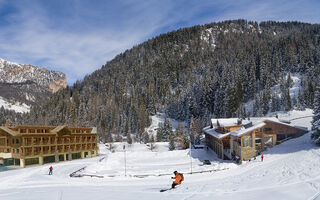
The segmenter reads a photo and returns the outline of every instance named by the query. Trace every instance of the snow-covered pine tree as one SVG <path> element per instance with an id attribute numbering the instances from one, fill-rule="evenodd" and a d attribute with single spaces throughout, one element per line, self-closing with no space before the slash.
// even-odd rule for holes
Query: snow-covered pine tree
<path id="1" fill-rule="evenodd" d="M 281 105 L 279 104 L 281 104 L 281 100 L 278 96 L 277 94 L 272 94 L 271 99 L 271 110 L 272 112 L 279 111 L 281 109 Z"/>
<path id="2" fill-rule="evenodd" d="M 166 118 L 164 123 L 163 136 L 163 141 L 164 141 L 168 142 L 170 138 L 171 134 L 173 134 L 172 127 L 171 123 L 169 118 Z"/>
<path id="3" fill-rule="evenodd" d="M 312 140 L 318 145 L 320 145 L 320 85 L 318 80 L 317 85 L 317 87 L 315 89 L 314 106 L 313 114 L 314 113 L 312 124 L 312 131 L 313 131 L 311 135 Z"/>
<path id="4" fill-rule="evenodd" d="M 173 133 L 171 133 L 169 137 L 169 150 L 171 151 L 175 149 L 175 145 L 174 140 L 175 138 Z"/>
<path id="5" fill-rule="evenodd" d="M 304 96 L 301 91 L 301 89 L 299 89 L 297 100 L 297 104 L 296 106 L 298 110 L 305 110 L 305 105 Z"/>
<path id="6" fill-rule="evenodd" d="M 158 122 L 158 127 L 156 137 L 157 142 L 162 142 L 163 140 L 164 124 L 160 122 L 159 124 Z"/>

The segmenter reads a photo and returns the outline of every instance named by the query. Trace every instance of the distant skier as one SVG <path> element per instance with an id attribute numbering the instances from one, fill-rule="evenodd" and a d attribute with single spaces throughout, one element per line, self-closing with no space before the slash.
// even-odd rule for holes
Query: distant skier
<path id="1" fill-rule="evenodd" d="M 49 175 L 52 175 L 53 171 L 53 167 L 51 166 L 50 165 L 49 171 Z"/>
<path id="2" fill-rule="evenodd" d="M 176 171 L 174 171 L 175 177 L 171 177 L 172 179 L 176 179 L 175 180 L 172 184 L 172 188 L 175 188 L 175 186 L 181 184 L 184 178 L 183 179 L 183 174 L 179 173 Z"/>
<path id="3" fill-rule="evenodd" d="M 263 160 L 264 156 L 262 154 L 261 156 L 261 162 L 263 162 Z"/>

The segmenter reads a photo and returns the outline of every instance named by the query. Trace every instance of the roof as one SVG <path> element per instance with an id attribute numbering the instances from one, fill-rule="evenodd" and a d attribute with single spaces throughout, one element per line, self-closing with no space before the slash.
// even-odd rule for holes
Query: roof
<path id="1" fill-rule="evenodd" d="M 216 127 L 219 123 L 219 126 L 223 127 L 234 126 L 238 125 L 238 122 L 239 118 L 220 118 L 216 119 L 211 119 L 211 121 L 212 125 Z"/>
<path id="2" fill-rule="evenodd" d="M 238 118 L 219 118 L 211 119 L 211 122 L 213 127 L 217 127 L 219 122 L 219 125 L 222 127 L 227 127 L 240 125 L 247 124 L 251 122 L 254 124 L 258 123 L 262 121 L 267 120 L 278 122 L 280 122 L 278 118 L 274 117 L 253 117 L 251 118 L 242 119 Z M 241 124 L 238 124 L 239 120 L 241 120 Z"/>
<path id="3" fill-rule="evenodd" d="M 221 127 L 231 126 L 235 126 L 238 125 L 238 118 L 230 118 L 212 119 L 211 122 L 213 126 L 213 129 L 209 126 L 204 128 L 203 130 L 205 133 L 210 135 L 218 139 L 220 139 L 227 136 L 231 134 L 233 136 L 240 136 L 256 129 L 261 128 L 266 125 L 266 122 L 272 122 L 298 129 L 305 131 L 307 131 L 308 130 L 304 127 L 293 126 L 287 123 L 282 122 L 282 121 L 275 117 L 252 117 L 254 118 L 250 118 L 243 120 L 242 119 L 241 125 L 243 125 L 239 128 L 230 132 L 226 133 L 220 133 L 214 130 L 216 129 L 218 122 Z"/>
<path id="4" fill-rule="evenodd" d="M 93 133 L 97 134 L 97 127 L 92 127 L 91 133 Z"/>
<path id="5" fill-rule="evenodd" d="M 0 129 L 8 133 L 13 136 L 17 136 L 19 134 L 17 132 L 12 130 L 7 127 L 3 126 L 0 126 Z"/>
<path id="6" fill-rule="evenodd" d="M 209 125 L 207 128 L 206 126 L 203 130 L 206 134 L 210 135 L 218 139 L 224 138 L 225 137 L 229 135 L 230 135 L 231 132 L 227 133 L 220 133 L 215 131 L 215 128 L 211 128 Z"/>
<path id="7" fill-rule="evenodd" d="M 293 126 L 287 123 L 286 123 L 279 121 L 266 120 L 264 121 L 269 121 L 277 123 L 282 125 L 287 126 L 298 129 L 308 132 L 308 129 L 305 127 L 297 126 Z"/>
<path id="8" fill-rule="evenodd" d="M 250 127 L 246 128 L 243 126 L 240 128 L 233 131 L 229 132 L 232 136 L 240 136 L 249 132 L 255 130 L 259 128 L 261 128 L 267 124 L 263 122 L 262 122 L 260 123 L 259 123 Z"/>
<path id="9" fill-rule="evenodd" d="M 64 125 L 62 126 L 58 126 L 49 132 L 53 132 L 56 133 L 60 131 L 66 127 L 68 126 Z"/>

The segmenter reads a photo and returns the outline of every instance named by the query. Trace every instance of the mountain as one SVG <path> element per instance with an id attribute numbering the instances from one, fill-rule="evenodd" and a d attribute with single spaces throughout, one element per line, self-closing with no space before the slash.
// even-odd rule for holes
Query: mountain
<path id="1" fill-rule="evenodd" d="M 7 109 L 14 110 L 17 112 L 29 112 L 30 106 L 42 101 L 46 100 L 50 95 L 58 91 L 58 90 L 66 87 L 66 78 L 64 74 L 60 72 L 50 71 L 46 69 L 40 67 L 24 64 L 20 64 L 7 61 L 0 58 L 0 105 Z"/>
<path id="2" fill-rule="evenodd" d="M 56 125 L 62 123 L 86 126 L 97 126 L 103 140 L 108 140 L 111 133 L 135 133 L 138 140 L 142 140 L 146 127 L 150 125 L 150 115 L 154 115 L 157 111 L 165 112 L 168 117 L 189 122 L 194 118 L 200 119 L 202 126 L 206 125 L 211 117 L 234 117 L 261 116 L 266 114 L 270 111 L 280 110 L 287 111 L 295 107 L 301 109 L 313 107 L 314 97 L 315 79 L 320 73 L 320 25 L 295 22 L 252 22 L 244 20 L 233 20 L 181 29 L 157 36 L 118 55 L 112 60 L 106 63 L 103 67 L 72 86 L 57 92 L 47 101 L 33 107 L 28 118 L 28 123 L 49 124 Z M 289 91 L 292 83 L 290 73 L 300 74 L 301 86 L 296 96 L 291 97 Z M 280 95 L 273 95 L 270 88 L 279 84 Z M 245 110 L 245 103 L 254 100 L 253 110 Z"/>

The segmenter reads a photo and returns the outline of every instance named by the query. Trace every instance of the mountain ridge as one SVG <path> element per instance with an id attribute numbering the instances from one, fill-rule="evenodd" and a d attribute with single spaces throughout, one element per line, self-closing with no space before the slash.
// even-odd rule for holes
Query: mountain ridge
<path id="1" fill-rule="evenodd" d="M 66 87 L 66 77 L 64 73 L 58 72 L 48 70 L 44 68 L 27 64 L 21 64 L 10 62 L 0 58 L 0 93 L 2 98 L 7 101 L 8 105 L 13 104 L 25 104 L 30 106 L 35 104 L 48 98 L 52 94 L 56 92 L 61 89 Z M 5 109 L 13 109 L 4 104 Z M 19 112 L 21 111 L 17 110 Z"/>
<path id="2" fill-rule="evenodd" d="M 316 24 L 309 24 L 297 22 L 252 22 L 244 20 L 232 20 L 184 28 L 160 35 L 127 50 L 105 64 L 101 69 L 97 70 L 72 86 L 58 92 L 46 102 L 33 108 L 30 114 L 30 123 L 51 124 L 55 125 L 61 123 L 96 126 L 103 137 L 112 133 L 119 133 L 125 135 L 129 132 L 137 134 L 137 138 L 141 139 L 145 129 L 150 123 L 149 115 L 154 115 L 157 111 L 166 112 L 167 116 L 179 120 L 189 121 L 193 118 L 199 118 L 204 126 L 210 117 L 239 117 L 264 115 L 273 108 L 284 110 L 290 110 L 298 104 L 303 104 L 302 108 L 313 108 L 314 82 L 319 73 L 320 39 L 319 41 L 320 26 Z M 286 75 L 291 73 L 301 73 L 301 90 L 298 97 L 291 98 L 288 94 L 289 79 Z M 257 101 L 255 108 L 250 114 L 245 109 L 243 104 L 253 99 Z M 271 86 L 280 85 L 282 95 L 278 97 L 271 94 Z"/>

